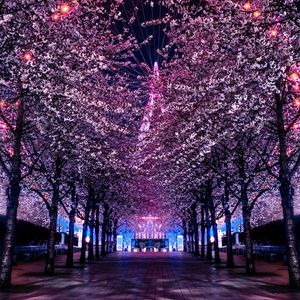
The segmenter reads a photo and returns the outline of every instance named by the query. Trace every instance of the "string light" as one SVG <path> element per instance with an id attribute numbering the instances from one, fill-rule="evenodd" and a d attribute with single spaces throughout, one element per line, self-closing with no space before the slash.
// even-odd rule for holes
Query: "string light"
<path id="1" fill-rule="evenodd" d="M 61 17 L 59 13 L 54 13 L 51 18 L 52 18 L 53 21 L 59 21 Z"/>
<path id="2" fill-rule="evenodd" d="M 66 3 L 63 3 L 60 8 L 61 13 L 64 15 L 69 13 L 71 9 L 70 5 Z"/>
<path id="3" fill-rule="evenodd" d="M 243 5 L 243 9 L 247 11 L 249 11 L 251 8 L 251 3 L 249 2 L 245 2 Z"/>
<path id="4" fill-rule="evenodd" d="M 20 107 L 21 103 L 20 100 L 17 100 L 15 104 L 17 108 Z"/>
<path id="5" fill-rule="evenodd" d="M 291 79 L 289 80 L 296 81 L 299 79 L 299 74 L 296 72 L 292 72 L 294 73 L 291 73 L 289 77 Z"/>
<path id="6" fill-rule="evenodd" d="M 253 18 L 259 18 L 261 16 L 261 12 L 259 10 L 255 10 L 252 14 Z"/>
<path id="7" fill-rule="evenodd" d="M 27 51 L 24 53 L 23 53 L 22 57 L 24 61 L 28 62 L 32 60 L 33 56 L 31 52 Z"/>
<path id="8" fill-rule="evenodd" d="M 270 36 L 274 38 L 278 36 L 279 32 L 277 29 L 271 29 L 269 33 L 270 33 Z"/>

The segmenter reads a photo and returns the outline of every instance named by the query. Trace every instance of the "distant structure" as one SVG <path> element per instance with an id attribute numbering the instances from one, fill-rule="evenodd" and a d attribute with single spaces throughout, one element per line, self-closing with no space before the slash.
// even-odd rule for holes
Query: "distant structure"
<path id="1" fill-rule="evenodd" d="M 149 100 L 146 106 L 140 128 L 140 132 L 138 138 L 140 142 L 145 138 L 150 129 L 151 125 L 151 123 L 155 109 L 157 108 L 157 103 L 158 105 L 159 103 L 161 112 L 162 112 L 161 104 L 159 100 L 161 99 L 161 95 L 159 87 L 159 69 L 158 64 L 156 61 L 154 64 L 153 70 L 153 74 L 151 77 L 149 89 Z"/>

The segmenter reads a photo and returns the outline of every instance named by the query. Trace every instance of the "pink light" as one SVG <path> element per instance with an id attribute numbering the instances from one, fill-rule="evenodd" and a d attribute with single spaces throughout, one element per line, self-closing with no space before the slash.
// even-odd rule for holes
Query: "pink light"
<path id="1" fill-rule="evenodd" d="M 258 18 L 261 16 L 261 12 L 258 10 L 254 11 L 252 14 L 253 18 L 257 19 Z"/>
<path id="2" fill-rule="evenodd" d="M 54 13 L 51 17 L 52 20 L 55 21 L 59 21 L 61 17 L 62 16 L 58 13 Z"/>
<path id="3" fill-rule="evenodd" d="M 15 104 L 17 108 L 20 107 L 20 103 L 21 104 L 20 100 L 17 100 Z"/>
<path id="4" fill-rule="evenodd" d="M 299 74 L 296 72 L 292 72 L 294 73 L 291 73 L 289 77 L 291 79 L 289 80 L 296 81 L 299 79 Z"/>
<path id="5" fill-rule="evenodd" d="M 141 219 L 146 220 L 158 220 L 159 218 L 160 217 L 155 217 L 150 216 L 146 217 L 141 217 Z"/>
<path id="6" fill-rule="evenodd" d="M 300 107 L 300 99 L 298 98 L 294 100 L 294 103 L 295 105 Z"/>
<path id="7" fill-rule="evenodd" d="M 296 84 L 293 86 L 293 92 L 298 93 L 300 92 L 300 85 Z"/>
<path id="8" fill-rule="evenodd" d="M 250 2 L 246 2 L 243 4 L 243 8 L 245 11 L 249 11 L 251 8 L 251 3 Z"/>
<path id="9" fill-rule="evenodd" d="M 269 32 L 269 33 L 272 38 L 276 38 L 278 36 L 279 32 L 277 29 L 271 29 Z"/>
<path id="10" fill-rule="evenodd" d="M 61 13 L 64 15 L 68 14 L 71 10 L 71 8 L 69 4 L 65 3 L 63 3 L 60 8 Z"/>
<path id="11" fill-rule="evenodd" d="M 1 128 L 5 130 L 9 128 L 8 127 L 7 124 L 3 124 L 5 123 L 1 124 Z"/>
<path id="12" fill-rule="evenodd" d="M 30 51 L 26 51 L 22 56 L 23 60 L 27 62 L 31 61 L 33 58 L 33 56 L 31 52 Z"/>

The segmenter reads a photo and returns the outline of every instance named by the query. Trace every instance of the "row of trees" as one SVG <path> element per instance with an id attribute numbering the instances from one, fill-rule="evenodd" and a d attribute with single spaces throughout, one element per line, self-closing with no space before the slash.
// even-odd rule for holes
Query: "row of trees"
<path id="1" fill-rule="evenodd" d="M 299 1 L 265 1 L 205 1 L 192 5 L 184 5 L 179 1 L 173 1 L 170 9 L 179 13 L 181 17 L 171 22 L 168 34 L 170 40 L 165 53 L 175 48 L 173 60 L 166 62 L 166 68 L 160 71 L 166 87 L 162 93 L 167 113 L 153 127 L 148 143 L 156 146 L 154 156 L 159 157 L 159 163 L 155 164 L 152 173 L 165 191 L 165 197 L 184 224 L 190 223 L 193 227 L 194 251 L 198 254 L 198 227 L 200 223 L 202 234 L 212 227 L 216 238 L 216 218 L 224 217 L 227 227 L 227 265 L 233 266 L 230 223 L 231 216 L 239 210 L 243 217 L 246 253 L 246 271 L 250 274 L 255 273 L 251 232 L 252 213 L 256 203 L 262 198 L 270 208 L 280 196 L 287 241 L 288 265 L 290 285 L 294 287 L 300 287 L 299 250 L 295 236 L 294 219 L 294 191 L 297 184 L 300 163 L 299 132 L 300 113 L 299 98 L 300 77 L 299 36 Z M 207 235 L 207 256 L 211 258 L 209 238 Z M 220 261 L 216 247 L 216 261 Z"/>
<path id="2" fill-rule="evenodd" d="M 48 212 L 49 236 L 45 271 L 50 274 L 54 272 L 55 240 L 58 212 L 69 216 L 69 244 L 67 260 L 67 266 L 73 266 L 73 245 L 74 223 L 77 217 L 83 219 L 83 245 L 80 261 L 85 262 L 85 251 L 88 246 L 88 259 L 93 259 L 93 232 L 96 236 L 96 257 L 106 254 L 106 241 L 115 238 L 120 209 L 125 216 L 132 208 L 131 203 L 124 200 L 125 194 L 121 195 L 118 188 L 128 175 L 124 171 L 129 162 L 125 158 L 130 156 L 138 127 L 135 121 L 140 110 L 135 104 L 138 100 L 137 92 L 129 89 L 126 74 L 117 71 L 127 66 L 126 57 L 135 47 L 135 43 L 130 38 L 115 32 L 112 25 L 117 16 L 118 1 L 113 1 L 107 6 L 100 1 L 72 1 L 61 4 L 61 1 L 1 1 L 0 7 L 1 13 L 0 93 L 1 97 L 0 108 L 0 159 L 2 186 L 6 189 L 7 200 L 6 219 L 6 228 L 2 250 L 0 272 L 0 287 L 10 287 L 15 238 L 16 223 L 20 194 L 29 198 L 34 194 L 43 201 Z M 91 233 L 91 243 L 85 243 L 88 225 Z M 102 230 L 102 250 L 98 249 L 100 226 Z"/>

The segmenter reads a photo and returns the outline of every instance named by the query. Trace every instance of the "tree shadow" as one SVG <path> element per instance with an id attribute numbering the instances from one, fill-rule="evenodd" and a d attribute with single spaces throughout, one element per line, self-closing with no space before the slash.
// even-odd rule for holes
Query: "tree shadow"
<path id="1" fill-rule="evenodd" d="M 270 272 L 257 272 L 254 274 L 248 274 L 245 272 L 238 272 L 236 273 L 231 274 L 236 276 L 253 277 L 251 278 L 260 277 L 279 277 L 280 275 L 276 273 Z"/>
<path id="2" fill-rule="evenodd" d="M 13 285 L 9 288 L 2 289 L 0 293 L 0 299 L 10 299 L 8 297 L 2 298 L 1 298 L 1 294 L 3 293 L 16 294 L 26 294 L 31 293 L 35 291 L 40 289 L 40 287 L 35 285 L 29 284 L 22 284 L 18 285 Z"/>
<path id="3" fill-rule="evenodd" d="M 289 287 L 288 285 L 280 285 L 270 284 L 266 284 L 264 285 L 260 285 L 259 287 L 264 290 L 271 293 L 276 294 L 295 294 L 299 295 L 299 297 L 296 299 L 300 299 L 300 292 L 299 289 Z"/>

